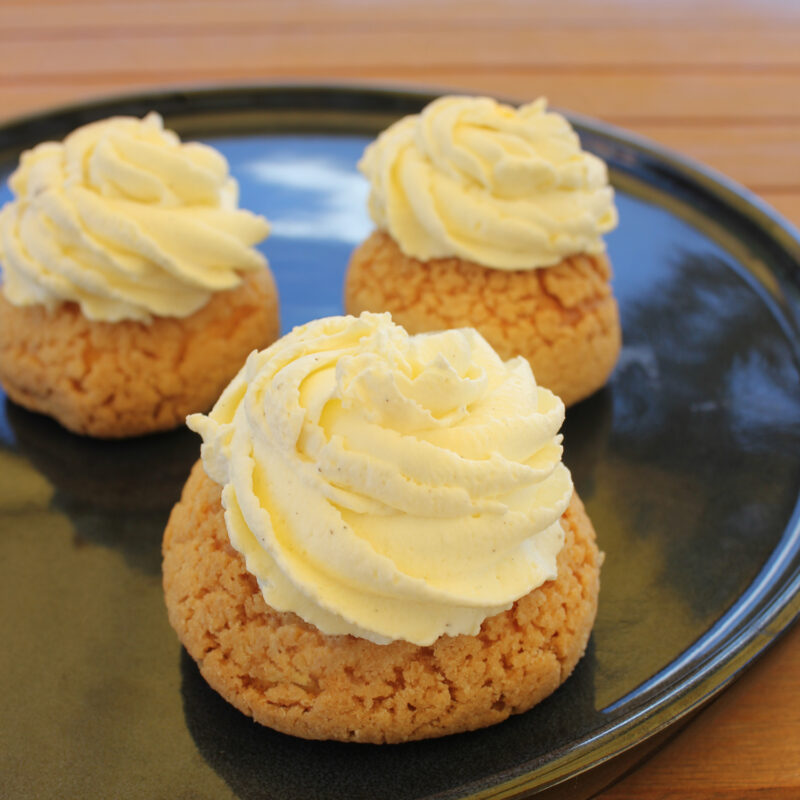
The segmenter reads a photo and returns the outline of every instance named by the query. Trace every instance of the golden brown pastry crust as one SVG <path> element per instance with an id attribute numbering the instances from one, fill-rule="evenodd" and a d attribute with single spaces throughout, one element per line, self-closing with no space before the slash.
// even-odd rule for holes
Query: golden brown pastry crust
<path id="1" fill-rule="evenodd" d="M 75 303 L 62 303 L 50 312 L 43 306 L 16 307 L 8 302 L 0 291 L 0 380 L 9 398 L 28 409 L 49 415 L 74 432 L 105 438 L 119 438 L 170 429 L 183 423 L 188 413 L 208 410 L 252 350 L 264 348 L 277 338 L 279 331 L 278 293 L 269 269 L 248 273 L 239 287 L 215 294 L 205 306 L 185 319 L 157 317 L 149 325 L 134 321 L 96 322 L 85 318 Z"/>
<path id="2" fill-rule="evenodd" d="M 327 636 L 292 613 L 280 613 L 267 606 L 253 576 L 246 571 L 241 555 L 230 546 L 220 503 L 220 487 L 209 479 L 198 461 L 168 522 L 163 543 L 163 580 L 169 620 L 210 685 L 234 706 L 264 725 L 304 738 L 383 743 L 429 738 L 484 727 L 528 709 L 554 691 L 569 676 L 586 647 L 596 613 L 601 557 L 596 547 L 594 530 L 577 495 L 563 518 L 566 542 L 558 561 L 558 577 L 520 599 L 510 610 L 486 620 L 477 636 L 442 637 L 427 648 L 400 641 L 383 646 L 350 636 Z"/>
<path id="3" fill-rule="evenodd" d="M 393 319 L 412 333 L 468 326 L 476 328 L 505 360 L 519 354 L 530 360 L 537 383 L 554 391 L 568 406 L 586 397 L 605 384 L 616 362 L 622 344 L 618 309 L 610 287 L 611 269 L 606 256 L 576 255 L 548 268 L 514 271 L 496 270 L 456 258 L 419 261 L 404 255 L 394 240 L 385 232 L 374 232 L 352 255 L 345 282 L 344 303 L 346 313 L 356 315 L 365 310 L 391 312 Z"/>

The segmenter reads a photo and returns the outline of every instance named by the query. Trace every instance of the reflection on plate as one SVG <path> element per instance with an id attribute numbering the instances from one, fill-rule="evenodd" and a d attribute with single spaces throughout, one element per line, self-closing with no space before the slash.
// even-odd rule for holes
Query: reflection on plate
<path id="1" fill-rule="evenodd" d="M 88 442 L 4 401 L 0 409 L 0 583 L 7 594 L 2 620 L 4 685 L 0 745 L 16 765 L 7 790 L 15 795 L 336 798 L 510 797 L 523 792 L 568 790 L 577 798 L 600 786 L 579 774 L 664 730 L 719 691 L 793 619 L 800 607 L 800 538 L 797 505 L 800 482 L 800 301 L 797 290 L 800 248 L 794 234 L 744 193 L 696 168 L 618 132 L 578 120 L 584 143 L 607 159 L 618 194 L 621 225 L 608 239 L 626 345 L 608 388 L 567 412 L 564 454 L 606 552 L 599 616 L 587 655 L 569 681 L 543 704 L 494 728 L 428 742 L 386 748 L 301 741 L 259 728 L 209 691 L 167 626 L 160 587 L 160 533 L 199 447 L 196 438 L 184 431 L 120 443 Z M 273 235 L 261 246 L 277 277 L 285 327 L 341 310 L 342 277 L 350 250 L 370 229 L 355 163 L 368 139 L 397 116 L 417 110 L 431 98 L 423 94 L 367 89 L 252 87 L 125 98 L 56 112 L 0 127 L 0 173 L 7 175 L 21 149 L 104 115 L 159 110 L 182 135 L 207 139 L 225 153 L 241 186 L 242 204 L 273 220 Z"/>

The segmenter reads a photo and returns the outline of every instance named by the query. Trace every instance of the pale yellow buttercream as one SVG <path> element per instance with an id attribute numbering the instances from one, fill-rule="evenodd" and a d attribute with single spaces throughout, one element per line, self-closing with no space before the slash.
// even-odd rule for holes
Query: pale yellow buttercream
<path id="1" fill-rule="evenodd" d="M 369 211 L 375 225 L 392 236 L 405 254 L 424 261 L 455 256 L 490 268 L 514 270 L 547 267 L 575 253 L 601 254 L 605 248 L 602 236 L 616 226 L 617 215 L 604 161 L 581 149 L 578 136 L 563 116 L 548 111 L 544 99 L 515 108 L 485 97 L 443 96 L 430 104 L 418 115 L 406 116 L 383 132 L 366 150 L 359 166 L 370 182 Z"/>
<path id="2" fill-rule="evenodd" d="M 144 118 L 116 117 L 83 126 L 67 136 L 63 143 L 46 142 L 24 153 L 9 182 L 15 198 L 0 210 L 0 259 L 5 297 L 16 306 L 43 304 L 51 307 L 63 301 L 77 302 L 87 319 L 117 322 L 122 319 L 149 320 L 151 315 L 185 317 L 204 306 L 214 291 L 233 288 L 241 283 L 241 273 L 266 267 L 266 260 L 253 246 L 270 232 L 266 219 L 238 208 L 238 187 L 222 154 L 201 143 L 181 143 L 176 134 L 164 129 L 161 117 L 153 112 Z"/>
<path id="3" fill-rule="evenodd" d="M 569 472 L 561 461 L 560 426 L 565 415 L 562 401 L 537 385 L 525 358 L 503 362 L 476 331 L 468 329 L 410 336 L 387 315 L 365 313 L 358 317 L 332 317 L 301 326 L 266 350 L 253 353 L 208 416 L 190 415 L 188 425 L 203 436 L 202 457 L 207 474 L 221 485 L 229 538 L 257 579 L 267 604 L 280 611 L 292 611 L 327 634 L 354 634 L 382 644 L 398 638 L 426 646 L 443 634 L 476 634 L 482 622 L 556 575 L 556 557 L 564 541 L 560 520 L 573 492 Z"/>

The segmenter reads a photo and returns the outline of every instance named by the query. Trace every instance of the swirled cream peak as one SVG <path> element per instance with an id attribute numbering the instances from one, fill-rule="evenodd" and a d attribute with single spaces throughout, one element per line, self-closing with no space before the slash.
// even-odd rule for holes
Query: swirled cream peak
<path id="1" fill-rule="evenodd" d="M 46 142 L 24 153 L 9 182 L 15 198 L 0 210 L 0 261 L 3 271 L 3 290 L 8 300 L 17 305 L 44 304 L 51 307 L 64 300 L 78 303 L 84 316 L 95 321 L 149 320 L 151 315 L 185 317 L 202 307 L 214 291 L 233 288 L 241 282 L 241 273 L 266 267 L 266 260 L 254 247 L 270 230 L 264 218 L 238 208 L 238 187 L 222 154 L 201 143 L 181 143 L 176 134 L 164 128 L 160 115 L 152 113 L 143 118 L 116 117 L 82 126 L 66 137 L 63 143 Z"/>
<path id="2" fill-rule="evenodd" d="M 230 543 L 244 555 L 248 570 L 256 576 L 267 604 L 280 611 L 292 611 L 327 634 L 353 634 L 382 644 L 398 638 L 426 646 L 443 634 L 477 634 L 483 619 L 510 607 L 515 600 L 556 575 L 556 557 L 564 542 L 560 519 L 573 493 L 570 474 L 561 461 L 560 427 L 565 409 L 559 398 L 537 385 L 525 358 L 503 362 L 476 331 L 467 329 L 410 336 L 388 316 L 366 313 L 358 317 L 331 317 L 299 327 L 266 350 L 253 353 L 208 416 L 190 415 L 188 425 L 203 437 L 202 456 L 207 474 L 220 485 Z"/>
<path id="3" fill-rule="evenodd" d="M 604 161 L 581 149 L 578 137 L 564 116 L 547 111 L 545 99 L 515 109 L 485 97 L 444 96 L 429 104 L 420 114 L 405 117 L 385 130 L 366 150 L 359 166 L 370 182 L 369 213 L 377 227 L 388 232 L 406 255 L 422 260 L 457 257 L 497 269 L 529 269 L 553 265 L 571 254 L 604 252 L 603 234 L 616 227 L 617 215 Z"/>

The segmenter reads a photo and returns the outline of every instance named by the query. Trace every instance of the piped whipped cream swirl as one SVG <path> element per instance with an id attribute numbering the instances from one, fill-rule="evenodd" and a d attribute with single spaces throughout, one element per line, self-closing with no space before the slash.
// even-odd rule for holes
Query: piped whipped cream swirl
<path id="1" fill-rule="evenodd" d="M 536 383 L 525 358 L 504 362 L 475 330 L 466 329 L 410 336 L 387 315 L 365 313 L 358 317 L 331 317 L 301 326 L 262 352 L 254 352 L 207 417 L 196 413 L 188 418 L 189 427 L 203 436 L 202 457 L 207 474 L 221 485 L 226 524 L 232 546 L 242 553 L 268 604 L 279 611 L 292 611 L 327 634 L 352 634 L 380 644 L 399 639 L 426 646 L 442 635 L 477 634 L 483 620 L 510 607 L 514 601 L 557 575 L 556 559 L 564 538 L 560 520 L 572 496 L 571 476 L 561 461 L 562 401 Z"/>
<path id="2" fill-rule="evenodd" d="M 241 273 L 264 268 L 267 261 L 253 246 L 266 237 L 270 229 L 264 218 L 238 208 L 238 183 L 230 176 L 226 159 L 213 148 L 199 143 L 181 143 L 176 133 L 164 129 L 161 117 L 153 112 L 143 119 L 116 117 L 82 126 L 66 137 L 63 143 L 46 142 L 24 153 L 9 182 L 15 198 L 0 210 L 0 262 L 3 272 L 3 290 L 8 301 L 19 306 L 42 304 L 51 307 L 63 301 L 76 302 L 88 319 L 114 322 L 124 319 L 149 321 L 152 315 L 186 317 L 202 307 L 215 291 L 230 289 L 242 283 Z"/>
<path id="3" fill-rule="evenodd" d="M 579 138 L 565 118 L 547 110 L 544 98 L 516 109 L 485 97 L 444 96 L 432 102 L 420 114 L 405 117 L 385 130 L 367 149 L 358 166 L 371 183 L 368 208 L 375 226 L 389 233 L 406 255 L 422 260 L 457 257 L 493 268 L 510 270 L 546 267 L 576 253 L 598 254 L 605 251 L 602 235 L 617 226 L 617 215 L 604 161 L 581 149 Z"/>

